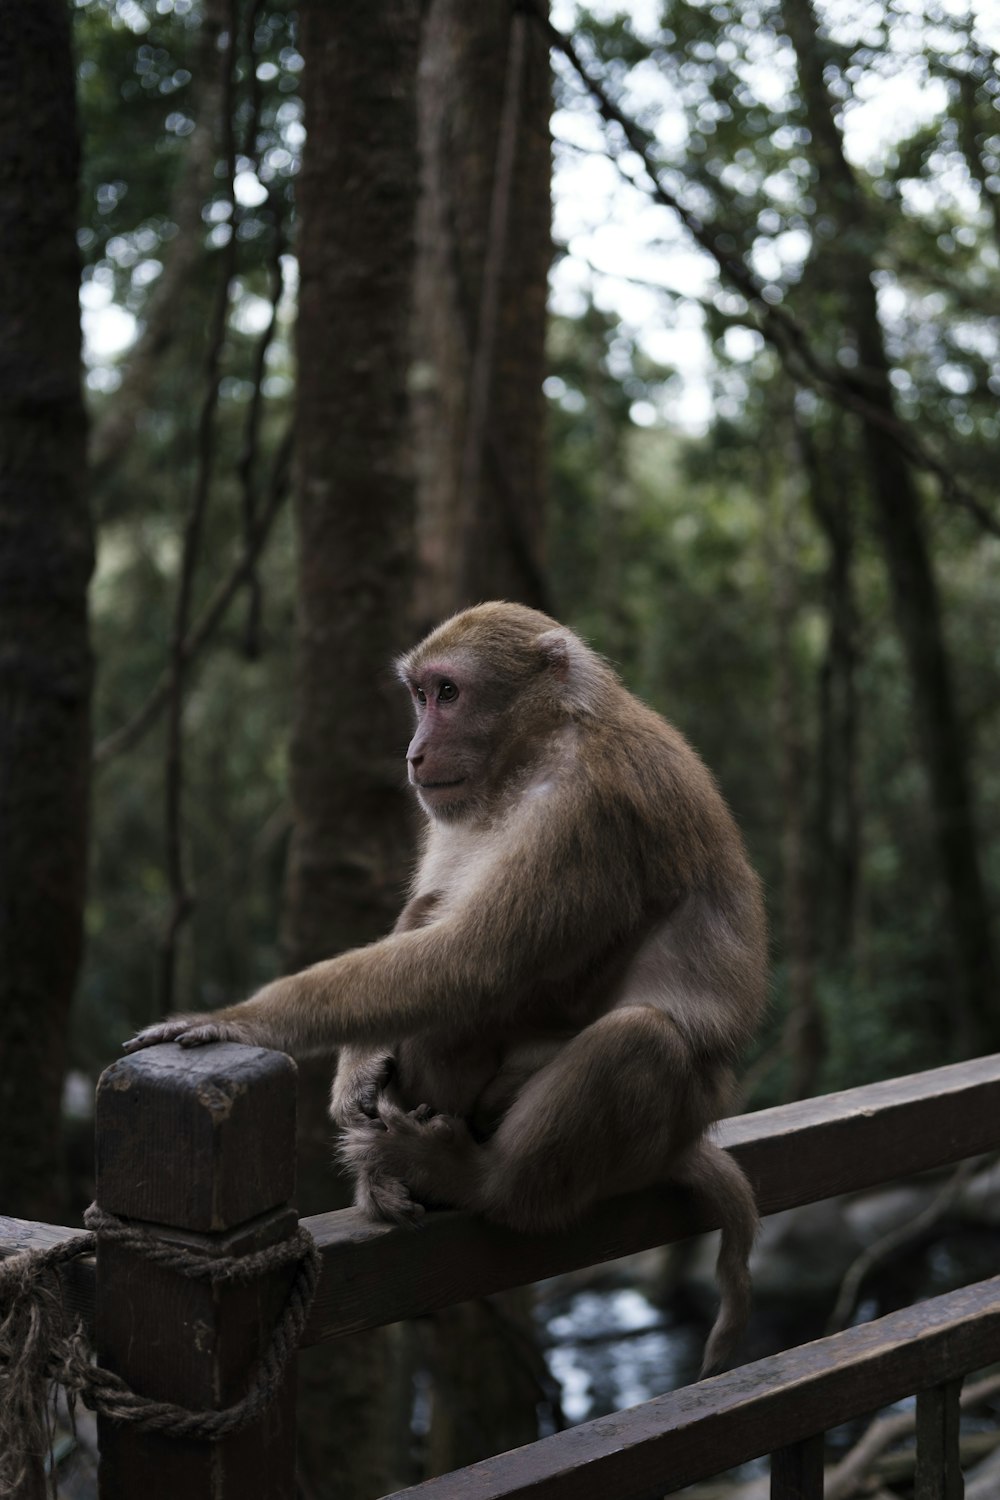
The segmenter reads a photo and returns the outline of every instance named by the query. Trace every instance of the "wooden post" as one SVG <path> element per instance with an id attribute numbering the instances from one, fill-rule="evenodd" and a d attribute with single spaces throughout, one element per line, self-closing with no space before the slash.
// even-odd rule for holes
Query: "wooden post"
<path id="1" fill-rule="evenodd" d="M 962 1500 L 964 1485 L 959 1456 L 960 1398 L 962 1381 L 957 1378 L 917 1394 L 916 1428 L 917 1448 L 914 1500 Z"/>
<path id="2" fill-rule="evenodd" d="M 290 1237 L 298 1224 L 294 1208 L 295 1066 L 284 1054 L 225 1043 L 186 1050 L 173 1043 L 141 1051 L 112 1064 L 102 1075 L 96 1098 L 98 1207 L 146 1227 L 156 1238 L 209 1255 L 243 1256 Z M 225 1409 L 244 1395 L 283 1308 L 296 1267 L 286 1266 L 240 1285 L 189 1279 L 108 1238 L 98 1244 L 95 1322 L 98 1362 L 123 1377 L 135 1392 L 194 1410 Z M 99 1419 L 101 1500 L 294 1500 L 294 1362 L 290 1362 L 279 1397 L 253 1425 L 216 1443 L 143 1432 L 131 1424 Z"/>
<path id="3" fill-rule="evenodd" d="M 773 1452 L 771 1456 L 771 1500 L 822 1500 L 824 1485 L 824 1434 L 820 1433 Z"/>

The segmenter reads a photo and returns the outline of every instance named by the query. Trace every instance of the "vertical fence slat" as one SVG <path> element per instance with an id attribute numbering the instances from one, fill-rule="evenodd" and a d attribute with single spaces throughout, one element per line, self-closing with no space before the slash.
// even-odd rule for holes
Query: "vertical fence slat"
<path id="1" fill-rule="evenodd" d="M 964 1484 L 961 1470 L 959 1443 L 961 1381 L 953 1380 L 919 1393 L 917 1397 L 917 1452 L 914 1500 L 963 1500 Z"/>
<path id="2" fill-rule="evenodd" d="M 823 1500 L 824 1478 L 824 1434 L 820 1433 L 776 1451 L 771 1455 L 771 1500 Z"/>
<path id="3" fill-rule="evenodd" d="M 294 1190 L 295 1067 L 283 1054 L 225 1044 L 186 1050 L 172 1044 L 141 1051 L 114 1064 L 101 1077 L 97 1099 L 98 1206 L 147 1228 L 156 1238 L 209 1254 L 246 1255 L 289 1237 L 298 1223 L 290 1203 Z M 222 1409 L 243 1396 L 283 1307 L 295 1267 L 287 1266 L 238 1285 L 192 1280 L 109 1238 L 98 1242 L 95 1336 L 99 1363 L 121 1375 L 137 1393 L 195 1410 Z M 140 1431 L 132 1425 L 100 1418 L 100 1500 L 294 1500 L 294 1359 L 277 1399 L 254 1425 L 217 1443 Z"/>

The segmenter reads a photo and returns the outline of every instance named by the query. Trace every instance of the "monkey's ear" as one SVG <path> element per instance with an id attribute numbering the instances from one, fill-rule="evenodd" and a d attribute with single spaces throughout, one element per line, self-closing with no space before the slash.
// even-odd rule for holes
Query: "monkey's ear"
<path id="1" fill-rule="evenodd" d="M 571 638 L 569 632 L 562 629 L 552 629 L 541 634 L 536 641 L 539 650 L 556 679 L 560 681 L 568 680 L 571 668 Z"/>
<path id="2" fill-rule="evenodd" d="M 536 643 L 554 679 L 559 685 L 559 695 L 569 712 L 591 714 L 597 711 L 601 674 L 600 661 L 573 632 L 562 628 L 557 628 L 545 632 L 538 637 Z"/>

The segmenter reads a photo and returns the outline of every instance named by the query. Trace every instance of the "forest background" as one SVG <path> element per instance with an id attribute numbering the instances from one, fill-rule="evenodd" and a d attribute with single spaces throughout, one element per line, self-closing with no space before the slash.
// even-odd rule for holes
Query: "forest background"
<path id="1" fill-rule="evenodd" d="M 242 0 L 0 0 L 0 768 L 0 1201 L 6 1213 L 68 1222 L 89 1198 L 89 1091 L 123 1038 L 169 1009 L 225 1004 L 276 973 L 376 937 L 390 926 L 406 882 L 414 831 L 401 771 L 408 722 L 390 660 L 434 620 L 480 597 L 522 598 L 576 627 L 692 739 L 719 778 L 766 882 L 774 939 L 774 1001 L 745 1082 L 747 1108 L 863 1082 L 1000 1047 L 995 908 L 1000 879 L 1000 513 L 995 500 L 1000 379 L 1000 87 L 997 24 L 962 0 L 721 0 L 589 10 L 492 0 L 388 0 L 357 6 Z M 367 1385 L 335 1348 L 316 1354 L 346 1420 L 309 1462 L 317 1495 L 333 1452 L 360 1496 L 386 1458 L 384 1389 L 401 1353 L 389 1334 L 369 1341 Z M 437 1466 L 534 1434 L 494 1390 L 438 1436 Z M 337 1201 L 320 1085 L 305 1086 L 300 1208 L 314 1212 Z M 438 1337 L 437 1388 L 465 1400 L 459 1336 Z"/>

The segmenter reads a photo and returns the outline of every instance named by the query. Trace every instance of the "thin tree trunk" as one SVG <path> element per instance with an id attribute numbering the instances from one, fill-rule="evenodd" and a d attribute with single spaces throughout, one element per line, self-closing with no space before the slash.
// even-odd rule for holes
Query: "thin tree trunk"
<path id="1" fill-rule="evenodd" d="M 775 686 L 774 707 L 781 799 L 782 933 L 788 1000 L 783 1046 L 791 1066 L 787 1094 L 790 1099 L 808 1098 L 817 1092 L 819 1074 L 826 1051 L 825 1027 L 817 993 L 817 851 L 810 841 L 809 792 L 809 757 L 806 720 L 795 656 L 795 635 L 801 607 L 796 560 L 795 521 L 781 460 L 775 465 L 773 444 L 763 452 L 762 491 L 770 498 L 766 542 L 775 639 Z"/>
<path id="2" fill-rule="evenodd" d="M 823 945 L 828 963 L 840 972 L 851 967 L 854 949 L 860 862 L 861 830 L 857 780 L 858 709 L 857 704 L 857 614 L 853 576 L 854 531 L 853 500 L 843 455 L 842 415 L 834 412 L 834 428 L 819 453 L 814 438 L 801 421 L 796 421 L 796 435 L 808 486 L 810 506 L 827 543 L 828 557 L 825 590 L 827 642 L 819 673 L 819 709 L 815 849 L 817 904 Z"/>
<path id="3" fill-rule="evenodd" d="M 416 79 L 420 0 L 387 0 L 379 5 L 334 5 L 312 0 L 300 12 L 307 142 L 298 194 L 300 280 L 295 494 L 298 541 L 297 687 L 291 750 L 291 785 L 294 819 L 287 883 L 284 932 L 289 966 L 294 969 L 384 934 L 398 909 L 411 850 L 402 756 L 408 736 L 405 703 L 391 671 L 392 658 L 409 642 L 415 500 L 408 404 L 417 164 Z M 407 1437 L 395 1406 L 384 1399 L 393 1360 L 392 1335 L 382 1332 L 309 1350 L 302 1367 L 299 1458 L 306 1495 L 364 1500 L 403 1483 L 396 1458 Z M 303 1070 L 304 1150 L 300 1172 L 301 1207 L 332 1208 L 337 1194 L 325 1105 L 330 1069 Z"/>
<path id="4" fill-rule="evenodd" d="M 956 1046 L 966 1054 L 997 1043 L 1000 1034 L 995 1005 L 998 970 L 978 850 L 968 739 L 959 715 L 942 624 L 940 600 L 914 475 L 882 426 L 866 422 L 863 433 L 870 488 L 892 595 L 894 611 L 908 666 L 919 741 L 928 780 L 939 869 L 944 885 L 955 971 Z M 858 361 L 857 379 L 872 407 L 895 417 L 887 356 L 877 308 L 870 226 L 861 192 L 847 160 L 823 72 L 825 59 L 811 0 L 783 0 L 784 25 L 796 51 L 800 83 L 817 174 L 817 200 L 832 243 L 828 251 L 846 330 L 855 345 Z"/>
<path id="5" fill-rule="evenodd" d="M 540 392 L 544 371 L 547 275 L 551 258 L 549 117 L 551 101 L 548 49 L 541 32 L 505 0 L 485 0 L 474 7 L 455 0 L 429 0 L 419 87 L 422 176 L 416 304 L 416 350 L 413 389 L 418 448 L 418 622 L 429 625 L 460 606 L 493 595 L 544 606 L 546 593 L 541 563 L 544 483 L 544 405 Z"/>
<path id="6" fill-rule="evenodd" d="M 229 0 L 204 0 L 195 67 L 195 127 L 190 136 L 168 215 L 177 230 L 164 249 L 163 269 L 151 292 L 144 310 L 144 327 L 126 362 L 122 384 L 106 406 L 90 435 L 90 460 L 95 486 L 104 482 L 124 456 L 136 434 L 138 418 L 146 410 L 165 355 L 182 325 L 177 316 L 178 302 L 205 254 L 205 227 L 201 212 L 215 185 L 215 168 L 221 152 L 221 123 L 229 63 L 228 51 L 219 49 L 219 41 L 228 24 Z"/>
<path id="7" fill-rule="evenodd" d="M 79 269 L 75 237 L 78 188 L 78 147 L 68 9 L 62 0 L 39 0 L 28 6 L 0 0 L 0 443 L 0 1121 L 0 1198 L 7 1213 L 38 1219 L 58 1217 L 61 1206 L 60 1114 L 68 1016 L 81 953 L 87 834 L 91 668 L 86 601 L 93 556 L 85 476 L 85 422 L 80 381 Z"/>

